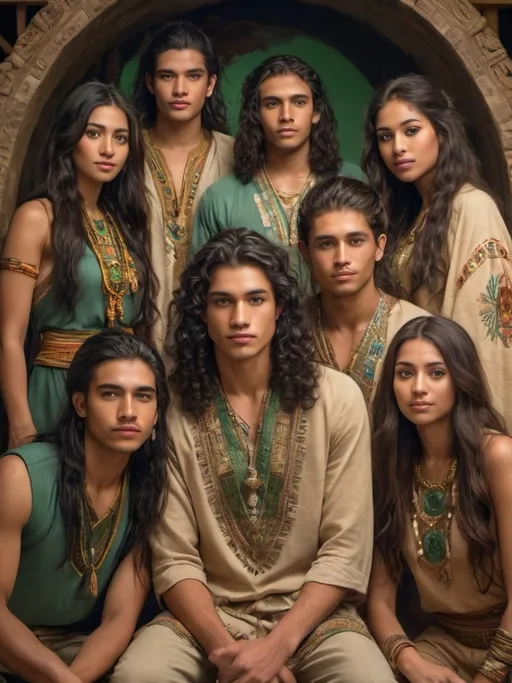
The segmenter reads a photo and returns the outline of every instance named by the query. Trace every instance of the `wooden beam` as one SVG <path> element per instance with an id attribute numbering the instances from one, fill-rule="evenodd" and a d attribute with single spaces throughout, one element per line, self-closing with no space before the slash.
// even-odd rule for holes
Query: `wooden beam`
<path id="1" fill-rule="evenodd" d="M 5 54 L 9 55 L 13 52 L 13 48 L 7 40 L 0 34 L 0 48 Z"/>
<path id="2" fill-rule="evenodd" d="M 19 37 L 23 32 L 26 28 L 27 24 L 27 5 L 20 5 L 22 4 L 16 6 L 16 18 L 17 36 Z"/>

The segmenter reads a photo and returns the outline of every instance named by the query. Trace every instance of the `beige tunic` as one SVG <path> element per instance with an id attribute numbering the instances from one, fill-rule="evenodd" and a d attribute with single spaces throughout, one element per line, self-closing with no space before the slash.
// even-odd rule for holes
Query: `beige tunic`
<path id="1" fill-rule="evenodd" d="M 334 350 L 330 341 L 322 329 L 319 297 L 314 297 L 309 306 L 315 322 L 314 336 L 316 359 L 324 365 L 349 375 L 360 387 L 368 407 L 372 404 L 387 349 L 393 338 L 398 331 L 404 324 L 413 319 L 430 314 L 424 310 L 404 300 L 394 298 L 383 294 L 375 313 L 350 361 L 349 366 L 343 369 L 339 367 Z"/>
<path id="2" fill-rule="evenodd" d="M 213 409 L 198 422 L 182 412 L 176 405 L 170 410 L 169 424 L 175 446 L 175 455 L 170 467 L 170 495 L 164 516 L 152 540 L 155 591 L 161 595 L 183 579 L 195 579 L 207 585 L 218 605 L 256 603 L 259 613 L 276 613 L 288 608 L 305 582 L 312 581 L 346 588 L 358 594 L 366 594 L 371 563 L 373 523 L 369 426 L 364 401 L 355 383 L 346 376 L 326 368 L 322 373 L 317 403 L 310 411 L 298 410 L 291 416 L 280 410 L 272 437 L 269 470 L 262 513 L 255 524 L 248 519 L 247 510 L 230 484 L 233 478 L 233 468 L 220 430 L 217 412 Z"/>
<path id="3" fill-rule="evenodd" d="M 469 333 L 477 348 L 490 387 L 493 403 L 505 418 L 508 430 L 512 432 L 512 403 L 510 390 L 512 379 L 512 241 L 496 204 L 488 194 L 467 184 L 454 199 L 452 217 L 447 237 L 445 261 L 447 265 L 446 276 L 440 284 L 437 292 L 431 293 L 422 287 L 411 297 L 414 303 L 435 315 L 441 315 L 457 322 Z M 411 291 L 412 259 L 413 244 L 406 240 L 400 244 L 394 258 L 395 276 L 409 295 Z"/>
<path id="4" fill-rule="evenodd" d="M 155 324 L 153 333 L 156 346 L 159 352 L 163 354 L 164 344 L 169 331 L 169 307 L 176 282 L 174 267 L 176 259 L 176 251 L 174 241 L 170 238 L 166 229 L 166 222 L 165 211 L 161 199 L 162 195 L 157 186 L 150 168 L 146 162 L 146 183 L 150 208 L 151 258 L 153 267 L 160 284 L 159 292 L 155 303 L 160 317 Z M 216 181 L 231 172 L 233 164 L 233 137 L 214 131 L 211 145 L 193 199 L 191 210 L 187 220 L 188 230 L 191 230 L 198 202 L 208 187 Z M 187 235 L 187 245 L 190 235 Z"/>

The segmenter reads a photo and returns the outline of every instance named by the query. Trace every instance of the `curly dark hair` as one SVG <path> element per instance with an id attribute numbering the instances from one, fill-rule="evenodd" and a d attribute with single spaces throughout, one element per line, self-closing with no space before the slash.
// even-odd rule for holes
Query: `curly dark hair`
<path id="1" fill-rule="evenodd" d="M 131 455 L 128 467 L 130 502 L 127 534 L 120 554 L 124 556 L 133 550 L 138 568 L 144 567 L 150 570 L 151 555 L 148 540 L 163 511 L 168 490 L 167 465 L 170 449 L 170 439 L 167 427 L 166 415 L 170 401 L 163 360 L 146 342 L 120 330 L 113 328 L 97 334 L 86 340 L 77 353 L 69 368 L 66 381 L 67 402 L 61 417 L 53 433 L 39 436 L 38 440 L 55 444 L 59 455 L 58 500 L 65 524 L 67 543 L 67 558 L 72 559 L 74 540 L 80 527 L 80 505 L 83 494 L 85 477 L 85 452 L 83 419 L 78 416 L 73 404 L 73 395 L 77 392 L 87 395 L 96 368 L 103 363 L 111 361 L 139 359 L 149 366 L 155 377 L 158 418 L 154 441 L 151 437 Z"/>
<path id="2" fill-rule="evenodd" d="M 188 49 L 197 51 L 203 56 L 209 79 L 214 75 L 217 80 L 211 96 L 206 99 L 201 115 L 203 129 L 228 133 L 226 107 L 221 92 L 221 66 L 208 36 L 192 22 L 184 21 L 176 21 L 166 23 L 155 32 L 147 48 L 140 59 L 138 71 L 134 81 L 132 99 L 141 119 L 141 125 L 145 128 L 152 128 L 156 121 L 156 104 L 155 97 L 148 89 L 146 83 L 146 75 L 153 77 L 155 73 L 157 59 L 159 55 L 170 50 L 176 50 L 180 51 Z"/>
<path id="3" fill-rule="evenodd" d="M 424 76 L 413 74 L 400 77 L 387 83 L 377 92 L 369 106 L 364 127 L 364 143 L 362 167 L 372 185 L 382 198 L 390 214 L 390 248 L 388 254 L 392 254 L 400 237 L 408 233 L 417 218 L 421 208 L 421 196 L 413 183 L 405 183 L 396 178 L 386 167 L 379 152 L 376 128 L 378 114 L 387 103 L 393 100 L 401 100 L 411 105 L 430 121 L 439 139 L 439 155 L 436 167 L 430 206 L 425 225 L 415 240 L 412 279 L 412 292 L 425 285 L 429 291 L 436 291 L 439 278 L 445 276 L 447 265 L 443 260 L 444 246 L 451 216 L 453 199 L 466 182 L 491 194 L 480 174 L 480 164 L 470 145 L 462 118 L 445 92 L 438 89 Z"/>
<path id="4" fill-rule="evenodd" d="M 372 232 L 376 243 L 381 235 L 387 235 L 389 222 L 386 209 L 377 192 L 360 180 L 339 176 L 335 176 L 319 183 L 308 192 L 301 204 L 298 216 L 298 232 L 300 241 L 308 246 L 310 232 L 315 220 L 323 214 L 346 210 L 355 211 L 362 215 Z M 383 259 L 375 264 L 375 280 L 377 285 L 385 291 L 391 294 L 395 294 L 396 285 L 386 264 Z"/>
<path id="5" fill-rule="evenodd" d="M 298 282 L 290 270 L 290 261 L 287 251 L 271 242 L 261 235 L 245 228 L 224 230 L 214 237 L 195 254 L 181 276 L 180 289 L 175 291 L 173 305 L 176 315 L 176 330 L 174 344 L 169 350 L 176 361 L 169 382 L 180 398 L 184 409 L 195 416 L 202 415 L 220 389 L 213 342 L 208 334 L 207 326 L 203 319 L 210 284 L 214 270 L 220 266 L 250 265 L 261 269 L 270 282 L 277 305 L 283 308 L 276 324 L 276 331 L 271 343 L 271 360 L 272 366 L 269 387 L 279 395 L 282 408 L 291 412 L 299 406 L 309 410 L 317 399 L 318 373 L 308 318 L 302 304 Z"/>
<path id="6" fill-rule="evenodd" d="M 393 389 L 397 356 L 403 344 L 410 340 L 423 339 L 434 345 L 442 356 L 455 387 L 455 404 L 452 411 L 453 455 L 458 461 L 456 483 L 458 491 L 456 513 L 461 532 L 468 545 L 470 562 L 480 591 L 486 593 L 493 582 L 493 559 L 497 544 L 488 529 L 492 515 L 492 506 L 483 476 L 482 449 L 482 435 L 485 430 L 506 434 L 503 420 L 493 407 L 480 360 L 474 344 L 467 332 L 454 321 L 441 317 L 423 317 L 410 320 L 397 333 L 387 351 L 373 405 L 373 468 L 375 523 L 375 545 L 381 554 L 390 577 L 397 582 L 402 569 L 402 548 L 406 524 L 412 510 L 413 466 L 421 460 L 422 443 L 416 426 L 401 413 Z"/>
<path id="7" fill-rule="evenodd" d="M 288 55 L 270 57 L 248 75 L 243 85 L 239 131 L 236 137 L 234 149 L 234 174 L 244 184 L 249 183 L 259 169 L 263 168 L 265 161 L 265 152 L 264 139 L 259 110 L 259 92 L 261 84 L 269 78 L 287 74 L 295 74 L 308 85 L 312 93 L 315 112 L 320 116 L 319 121 L 313 127 L 311 133 L 309 159 L 311 169 L 316 175 L 324 176 L 337 174 L 341 166 L 342 160 L 339 153 L 339 148 L 336 132 L 336 118 L 328 101 L 323 84 L 317 73 L 307 64 L 297 57 Z"/>

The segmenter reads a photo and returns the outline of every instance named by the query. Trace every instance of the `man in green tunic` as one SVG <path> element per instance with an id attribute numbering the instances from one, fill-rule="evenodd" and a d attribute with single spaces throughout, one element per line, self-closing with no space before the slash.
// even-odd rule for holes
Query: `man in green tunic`
<path id="1" fill-rule="evenodd" d="M 292 248 L 293 263 L 298 272 L 301 286 L 307 285 L 308 275 L 297 249 L 297 216 L 302 197 L 322 178 L 340 174 L 364 178 L 362 172 L 350 163 L 342 162 L 339 155 L 335 118 L 326 96 L 322 82 L 314 70 L 296 56 L 275 56 L 266 60 L 248 76 L 243 86 L 240 125 L 234 148 L 235 157 L 234 172 L 214 184 L 205 192 L 198 206 L 191 241 L 191 248 L 194 252 L 214 235 L 224 229 L 242 227 L 253 229 L 271 240 Z"/>
<path id="2" fill-rule="evenodd" d="M 146 343 L 115 329 L 90 337 L 79 350 L 70 367 L 67 381 L 68 403 L 55 433 L 45 440 L 18 447 L 0 457 L 0 676 L 13 674 L 30 682 L 87 683 L 100 679 L 111 669 L 130 641 L 149 588 L 147 539 L 161 513 L 167 490 L 166 460 L 167 444 L 165 420 L 168 398 L 162 361 Z M 94 623 L 95 612 L 101 612 L 101 623 L 89 634 L 85 622 Z"/>

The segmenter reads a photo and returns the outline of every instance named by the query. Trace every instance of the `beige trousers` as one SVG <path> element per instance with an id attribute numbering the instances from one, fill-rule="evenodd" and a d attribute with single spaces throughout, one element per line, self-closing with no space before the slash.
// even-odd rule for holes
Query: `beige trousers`
<path id="1" fill-rule="evenodd" d="M 41 643 L 57 655 L 69 666 L 72 662 L 84 642 L 87 638 L 87 635 L 76 633 L 70 633 L 61 629 L 43 628 L 33 629 L 34 634 L 37 636 Z M 3 668 L 0 663 L 0 673 L 10 673 L 7 669 Z"/>
<path id="2" fill-rule="evenodd" d="M 149 625 L 140 631 L 119 661 L 111 678 L 111 683 L 215 683 L 218 671 L 208 660 L 205 654 L 191 638 L 185 639 L 168 626 L 158 623 Z M 295 666 L 291 667 L 298 683 L 395 683 L 394 676 L 379 648 L 372 640 L 358 633 L 346 631 L 329 637 Z M 231 633 L 253 639 L 265 636 L 269 631 L 260 624 L 253 625 L 221 612 L 222 619 Z"/>
<path id="3" fill-rule="evenodd" d="M 482 663 L 487 651 L 468 647 L 458 642 L 442 628 L 438 626 L 431 626 L 414 640 L 418 650 L 424 659 L 432 663 L 447 667 L 453 671 L 465 681 L 471 682 L 476 675 L 478 668 Z"/>

